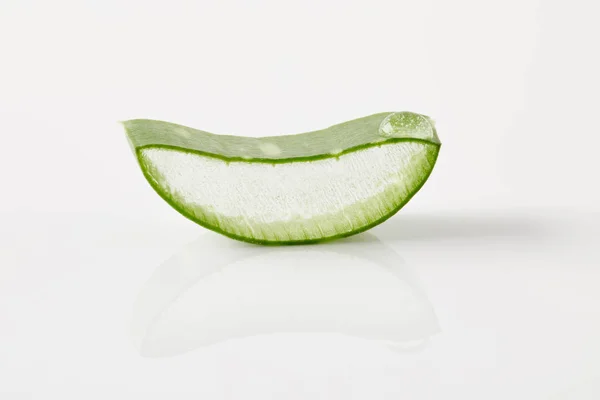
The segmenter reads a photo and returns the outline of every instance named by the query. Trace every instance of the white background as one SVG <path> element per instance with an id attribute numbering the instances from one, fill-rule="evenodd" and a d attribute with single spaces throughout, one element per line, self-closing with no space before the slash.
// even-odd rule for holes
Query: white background
<path id="1" fill-rule="evenodd" d="M 580 0 L 430 1 L 51 1 L 0 0 L 0 118 L 2 195 L 0 201 L 0 399 L 521 399 L 600 399 L 600 294 L 598 147 L 599 37 L 597 2 Z M 184 219 L 156 196 L 140 174 L 118 121 L 134 118 L 164 119 L 217 133 L 262 136 L 309 131 L 377 112 L 402 110 L 424 113 L 435 118 L 443 146 L 436 168 L 421 192 L 394 218 L 353 242 L 269 251 L 228 241 Z M 382 245 L 386 250 L 399 272 L 392 276 L 372 255 Z M 240 259 L 223 261 L 224 255 L 238 252 Z"/>

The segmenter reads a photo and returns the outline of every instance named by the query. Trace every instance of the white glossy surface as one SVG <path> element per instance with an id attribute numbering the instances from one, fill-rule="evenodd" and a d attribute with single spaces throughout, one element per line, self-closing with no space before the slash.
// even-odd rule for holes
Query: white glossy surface
<path id="1" fill-rule="evenodd" d="M 35 399 L 105 398 L 129 392 L 157 399 L 175 395 L 179 398 L 276 398 L 283 394 L 296 398 L 378 398 L 545 399 L 585 384 L 585 392 L 596 390 L 589 384 L 600 377 L 600 282 L 597 215 L 579 214 L 567 218 L 531 213 L 477 213 L 461 214 L 402 214 L 368 234 L 353 239 L 319 246 L 264 248 L 233 242 L 210 233 L 198 235 L 194 227 L 77 215 L 41 216 L 30 224 L 5 215 L 11 234 L 2 238 L 2 280 L 0 284 L 1 351 L 0 372 L 3 392 L 32 393 Z"/>
<path id="2" fill-rule="evenodd" d="M 598 102 L 600 75 L 598 3 L 585 0 L 423 1 L 141 1 L 2 0 L 0 12 L 0 400 L 219 399 L 600 400 L 600 213 Z M 159 198 L 144 181 L 117 121 L 133 118 L 163 119 L 214 132 L 258 136 L 309 131 L 377 112 L 407 109 L 434 117 L 443 146 L 431 179 L 401 213 L 374 230 L 352 241 L 298 248 L 254 248 L 219 237 L 182 218 Z"/>

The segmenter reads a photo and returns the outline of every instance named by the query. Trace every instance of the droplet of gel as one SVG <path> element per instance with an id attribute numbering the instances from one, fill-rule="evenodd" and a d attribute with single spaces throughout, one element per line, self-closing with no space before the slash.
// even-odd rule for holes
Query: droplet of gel
<path id="1" fill-rule="evenodd" d="M 434 129 L 431 120 L 427 117 L 416 113 L 408 112 L 398 112 L 388 115 L 381 123 L 379 129 L 379 134 L 385 137 L 411 138 L 430 139 L 434 138 Z"/>

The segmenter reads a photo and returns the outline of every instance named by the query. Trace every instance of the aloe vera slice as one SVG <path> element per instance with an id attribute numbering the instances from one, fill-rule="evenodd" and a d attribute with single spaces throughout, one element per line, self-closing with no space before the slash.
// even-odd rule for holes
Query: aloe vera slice
<path id="1" fill-rule="evenodd" d="M 308 243 L 347 236 L 367 230 L 392 216 L 422 187 L 432 171 L 441 145 L 432 120 L 424 115 L 407 112 L 387 113 L 373 115 L 332 126 L 323 130 L 293 135 L 256 138 L 214 134 L 163 121 L 139 119 L 123 122 L 129 140 L 145 177 L 158 194 L 181 214 L 207 228 L 235 239 L 262 244 L 285 244 Z"/>

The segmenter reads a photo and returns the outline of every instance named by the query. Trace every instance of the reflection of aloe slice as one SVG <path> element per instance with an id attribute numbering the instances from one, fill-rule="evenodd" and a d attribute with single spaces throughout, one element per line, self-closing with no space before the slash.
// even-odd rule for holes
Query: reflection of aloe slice
<path id="1" fill-rule="evenodd" d="M 403 112 L 399 113 L 382 113 L 336 125 L 320 131 L 276 137 L 252 138 L 213 134 L 166 122 L 149 120 L 132 120 L 124 122 L 125 129 L 145 176 L 157 193 L 183 215 L 205 227 L 236 239 L 263 244 L 306 243 L 352 235 L 379 224 L 394 214 L 417 192 L 427 179 L 436 161 L 440 145 L 433 123 L 429 118 L 418 114 Z"/>
<path id="2" fill-rule="evenodd" d="M 416 343 L 423 343 L 440 329 L 430 303 L 416 279 L 398 254 L 367 233 L 364 238 L 338 242 L 315 248 L 262 249 L 204 236 L 161 265 L 142 289 L 135 304 L 132 325 L 134 336 L 142 354 L 148 356 L 166 356 L 180 354 L 196 348 L 231 339 L 274 333 L 300 333 L 342 334 L 394 344 L 396 349 L 408 348 Z"/>

